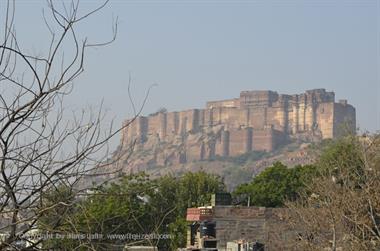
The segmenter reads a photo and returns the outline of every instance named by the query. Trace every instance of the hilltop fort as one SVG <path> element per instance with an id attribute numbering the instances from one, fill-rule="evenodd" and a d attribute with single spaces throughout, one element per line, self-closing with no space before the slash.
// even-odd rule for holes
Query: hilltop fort
<path id="1" fill-rule="evenodd" d="M 132 120 L 125 121 L 128 125 L 123 131 L 121 141 L 123 149 L 132 143 L 136 144 L 136 149 L 147 152 L 152 156 L 149 161 L 156 165 L 165 165 L 193 161 L 213 159 L 217 156 L 225 157 L 236 156 L 253 151 L 263 151 L 270 152 L 294 140 L 308 141 L 322 139 L 335 138 L 344 133 L 350 132 L 355 133 L 356 119 L 355 108 L 345 100 L 335 101 L 335 94 L 324 89 L 313 89 L 301 94 L 290 95 L 282 94 L 272 91 L 241 91 L 240 97 L 226 100 L 214 101 L 209 101 L 204 109 L 196 109 L 174 112 L 168 112 L 164 110 L 148 116 L 140 116 Z"/>

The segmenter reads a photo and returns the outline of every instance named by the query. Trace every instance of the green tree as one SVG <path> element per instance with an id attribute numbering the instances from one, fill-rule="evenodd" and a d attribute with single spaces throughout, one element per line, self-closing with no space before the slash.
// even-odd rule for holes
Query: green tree
<path id="1" fill-rule="evenodd" d="M 175 220 L 176 221 L 171 222 L 169 226 L 169 233 L 170 233 L 172 237 L 168 251 L 169 250 L 176 250 L 180 247 L 184 247 L 186 245 L 187 231 L 188 222 L 186 220 L 184 216 L 180 215 L 179 214 Z"/>
<path id="2" fill-rule="evenodd" d="M 51 241 L 47 247 L 51 249 L 64 247 L 69 249 L 73 247 L 80 247 L 84 250 L 92 249 L 97 250 L 107 250 L 117 245 L 122 246 L 129 242 L 157 246 L 162 250 L 174 250 L 185 245 L 187 224 L 185 218 L 188 206 L 194 207 L 209 204 L 212 193 L 225 190 L 225 185 L 220 177 L 203 172 L 187 173 L 180 177 L 169 175 L 152 180 L 146 173 L 125 176 L 120 181 L 102 186 L 94 190 L 82 201 L 77 201 L 75 211 L 71 211 L 69 215 L 62 216 L 60 221 L 65 221 L 65 228 L 61 228 L 62 232 L 69 233 L 92 234 L 98 233 L 103 235 L 132 233 L 141 234 L 170 234 L 172 239 L 150 240 L 110 240 L 106 238 L 101 239 L 73 241 L 63 240 Z M 55 220 L 47 220 L 45 225 L 52 224 Z M 49 197 L 56 196 L 54 191 Z"/>
<path id="3" fill-rule="evenodd" d="M 304 186 L 313 174 L 315 169 L 313 166 L 297 166 L 293 168 L 288 168 L 280 162 L 276 162 L 254 178 L 251 183 L 240 185 L 234 192 L 234 197 L 238 200 L 242 198 L 245 203 L 250 199 L 250 204 L 254 206 L 277 207 L 284 206 L 286 199 L 294 200 L 297 196 L 297 194 Z"/>
<path id="4" fill-rule="evenodd" d="M 175 250 L 179 247 L 184 247 L 186 243 L 186 230 L 187 224 L 185 220 L 187 208 L 193 207 L 197 207 L 206 205 L 210 205 L 211 199 L 211 195 L 218 192 L 226 191 L 226 187 L 222 178 L 217 175 L 207 173 L 203 170 L 198 172 L 188 172 L 181 176 L 178 181 L 177 192 L 177 198 L 176 202 L 178 208 L 177 213 L 177 217 L 174 222 L 170 226 L 171 232 L 174 238 L 172 241 L 170 250 Z"/>
<path id="5" fill-rule="evenodd" d="M 103 235 L 116 234 L 136 233 L 141 234 L 149 234 L 153 233 L 157 234 L 167 232 L 167 227 L 170 222 L 171 214 L 175 214 L 175 196 L 171 196 L 168 186 L 160 186 L 160 180 L 151 180 L 149 176 L 143 173 L 135 175 L 125 176 L 120 182 L 111 184 L 95 191 L 86 201 L 83 208 L 85 212 L 81 212 L 81 226 L 90 226 L 85 232 L 103 233 Z M 118 244 L 123 245 L 128 242 L 138 242 L 150 245 L 167 246 L 164 240 L 121 240 Z M 115 240 L 102 240 L 101 243 L 91 242 L 96 245 L 97 249 L 102 248 L 106 249 L 115 244 Z M 173 185 L 168 182 L 164 184 Z"/>
<path id="6" fill-rule="evenodd" d="M 180 208 L 183 213 L 190 207 L 196 207 L 210 204 L 212 194 L 218 192 L 222 192 L 226 190 L 225 184 L 224 183 L 220 176 L 215 175 L 207 173 L 204 171 L 197 172 L 190 172 L 186 173 L 181 177 L 179 186 Z"/>

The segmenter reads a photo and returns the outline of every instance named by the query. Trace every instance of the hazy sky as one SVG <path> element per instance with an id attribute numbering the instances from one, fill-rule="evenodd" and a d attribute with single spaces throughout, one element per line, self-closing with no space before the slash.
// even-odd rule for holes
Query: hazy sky
<path id="1" fill-rule="evenodd" d="M 117 123 L 132 113 L 127 93 L 129 73 L 133 80 L 132 90 L 136 103 L 141 103 L 145 92 L 151 84 L 158 84 L 152 89 L 143 114 L 154 112 L 160 107 L 175 110 L 204 107 L 206 101 L 237 97 L 241 90 L 269 89 L 288 94 L 301 93 L 308 89 L 323 88 L 335 92 L 337 99 L 346 98 L 357 110 L 357 123 L 360 128 L 375 131 L 380 129 L 379 30 L 380 3 L 376 0 L 367 0 L 261 1 L 189 1 L 115 1 L 111 0 L 110 4 L 101 12 L 86 21 L 78 32 L 101 42 L 111 36 L 112 18 L 117 16 L 119 20 L 117 40 L 111 45 L 104 48 L 89 50 L 87 58 L 86 72 L 77 82 L 73 95 L 68 100 L 69 107 L 76 108 L 88 104 L 98 104 L 103 97 L 111 117 L 116 116 Z M 16 15 L 18 34 L 23 40 L 23 48 L 29 48 L 33 51 L 43 51 L 47 43 L 48 33 L 42 22 L 42 9 L 44 1 L 25 1 L 18 2 Z M 93 8 L 95 1 L 82 1 L 83 9 Z M 0 0 L 0 5 L 4 5 L 4 0 Z"/>

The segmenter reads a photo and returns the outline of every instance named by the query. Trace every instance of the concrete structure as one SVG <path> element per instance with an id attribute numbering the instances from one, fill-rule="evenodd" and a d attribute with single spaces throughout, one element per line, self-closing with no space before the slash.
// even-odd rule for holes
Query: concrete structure
<path id="1" fill-rule="evenodd" d="M 335 103 L 335 94 L 324 89 L 314 89 L 301 94 L 291 95 L 286 95 L 271 91 L 244 91 L 240 93 L 240 97 L 235 99 L 207 102 L 205 109 L 195 109 L 177 112 L 159 112 L 146 117 L 142 116 L 124 123 L 130 124 L 123 130 L 122 143 L 124 147 L 135 141 L 142 147 L 150 139 L 154 138 L 158 143 L 180 141 L 181 148 L 175 155 L 179 164 L 191 161 L 212 159 L 216 156 L 237 156 L 252 151 L 271 151 L 285 144 L 293 138 L 301 137 L 317 137 L 321 139 L 334 138 L 348 132 L 355 133 L 356 123 L 355 108 L 344 100 Z M 165 157 L 161 156 L 162 162 L 165 162 Z"/>

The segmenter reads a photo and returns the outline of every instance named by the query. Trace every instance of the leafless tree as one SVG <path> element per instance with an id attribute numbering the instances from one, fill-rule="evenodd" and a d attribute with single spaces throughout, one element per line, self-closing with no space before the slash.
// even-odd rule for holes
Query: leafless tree
<path id="1" fill-rule="evenodd" d="M 330 158 L 327 162 L 320 164 L 317 168 L 327 167 L 326 171 L 321 172 L 320 176 L 313 180 L 306 191 L 302 193 L 299 200 L 295 202 L 288 203 L 291 212 L 289 221 L 299 234 L 297 238 L 290 240 L 294 250 L 379 250 L 380 246 L 380 135 L 359 138 L 353 136 L 348 143 L 350 150 L 346 152 L 340 151 L 338 158 Z"/>
<path id="2" fill-rule="evenodd" d="M 0 242 L 0 249 L 23 249 L 16 244 L 20 241 L 29 241 L 22 236 L 35 228 L 39 219 L 45 212 L 53 207 L 69 206 L 63 200 L 47 207 L 43 202 L 43 195 L 59 186 L 64 186 L 71 189 L 87 174 L 94 168 L 99 168 L 99 164 L 108 156 L 107 141 L 121 129 L 112 130 L 112 124 L 103 128 L 105 115 L 103 109 L 65 116 L 64 103 L 65 98 L 72 90 L 74 81 L 84 70 L 86 50 L 90 47 L 105 46 L 115 40 L 118 22 L 113 23 L 113 36 L 109 41 L 98 43 L 91 43 L 77 32 L 78 25 L 103 9 L 108 1 L 85 13 L 81 13 L 79 1 L 63 2 L 48 0 L 46 10 L 42 16 L 48 30 L 49 46 L 43 55 L 29 55 L 21 46 L 17 36 L 15 24 L 15 0 L 1 1 L 0 8 L 3 28 L 0 40 L 0 185 L 0 232 L 7 233 Z M 29 243 L 32 248 L 37 248 L 36 243 Z"/>

